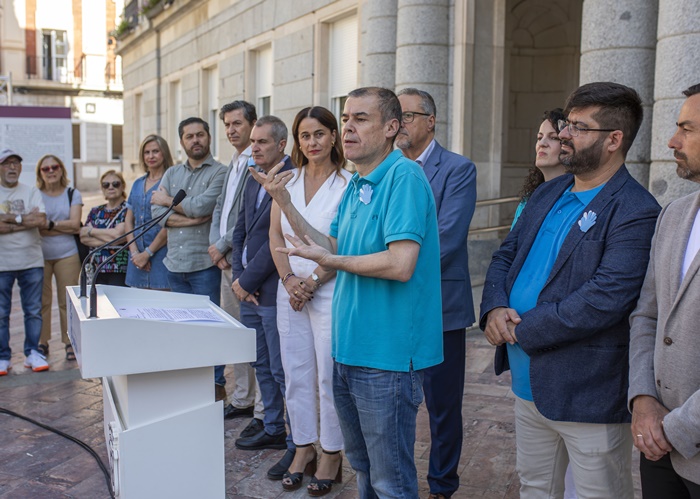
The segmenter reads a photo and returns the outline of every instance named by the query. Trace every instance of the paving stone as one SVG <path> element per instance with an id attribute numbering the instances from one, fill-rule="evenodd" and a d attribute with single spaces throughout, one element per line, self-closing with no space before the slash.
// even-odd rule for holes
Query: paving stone
<path id="1" fill-rule="evenodd" d="M 466 380 L 463 403 L 464 441 L 459 469 L 461 486 L 453 498 L 514 499 L 518 497 L 519 482 L 515 468 L 514 396 L 511 391 L 509 373 L 497 377 L 493 370 L 493 349 L 477 330 L 467 334 Z M 80 380 L 76 362 L 66 362 L 54 305 L 55 323 L 49 358 L 51 370 L 45 373 L 33 373 L 23 369 L 23 330 L 18 294 L 16 289 L 13 300 L 11 340 L 14 368 L 8 376 L 0 377 L 0 406 L 40 420 L 84 441 L 95 450 L 106 464 L 107 458 L 103 427 L 102 390 L 100 380 Z M 104 476 L 93 458 L 76 444 L 16 418 L 0 413 L 0 499 L 107 498 L 108 494 Z M 280 481 L 271 481 L 266 476 L 267 470 L 281 458 L 284 452 L 275 450 L 245 451 L 235 448 L 235 440 L 251 419 L 244 418 L 224 421 L 226 499 L 308 498 L 305 486 L 291 493 L 283 491 Z M 429 419 L 423 403 L 417 415 L 415 458 L 419 481 L 419 496 L 428 497 L 427 473 L 430 449 Z M 344 459 L 343 482 L 334 486 L 329 498 L 348 499 L 358 497 L 356 479 L 348 461 Z M 636 492 L 639 498 L 638 456 L 634 456 L 633 467 Z M 228 368 L 229 386 L 233 386 L 232 370 Z"/>

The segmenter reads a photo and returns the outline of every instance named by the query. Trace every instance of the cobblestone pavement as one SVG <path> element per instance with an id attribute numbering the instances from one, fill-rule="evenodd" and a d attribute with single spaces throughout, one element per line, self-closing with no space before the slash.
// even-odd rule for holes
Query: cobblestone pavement
<path id="1" fill-rule="evenodd" d="M 464 421 L 464 442 L 460 466 L 461 487 L 453 497 L 457 499 L 478 498 L 517 499 L 519 483 L 515 469 L 515 449 L 512 394 L 508 374 L 497 378 L 493 373 L 493 349 L 478 331 L 469 331 L 467 338 L 467 367 L 463 409 Z M 0 406 L 30 417 L 79 438 L 94 448 L 106 464 L 107 459 L 102 422 L 101 380 L 81 379 L 75 362 L 66 361 L 58 325 L 58 314 L 54 304 L 49 360 L 51 368 L 48 372 L 34 373 L 23 368 L 23 323 L 18 292 L 15 288 L 10 326 L 13 368 L 7 376 L 0 377 Z M 109 498 L 103 475 L 91 456 L 76 444 L 19 419 L 0 413 L 0 499 Z M 266 479 L 266 471 L 282 456 L 283 450 L 243 451 L 235 448 L 234 440 L 248 423 L 247 419 L 225 421 L 226 498 L 287 498 L 308 497 L 304 488 L 294 492 L 283 492 L 280 483 Z M 421 497 L 428 497 L 427 474 L 430 442 L 427 412 L 423 404 L 418 415 L 415 454 Z M 358 497 L 354 475 L 348 463 L 344 460 L 343 483 L 335 486 L 329 497 L 342 498 Z M 634 464 L 637 498 L 640 496 L 636 457 Z"/>

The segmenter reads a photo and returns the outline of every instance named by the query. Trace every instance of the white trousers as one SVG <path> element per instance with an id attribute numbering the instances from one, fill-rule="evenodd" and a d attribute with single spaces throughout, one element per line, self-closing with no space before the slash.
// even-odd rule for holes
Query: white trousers
<path id="1" fill-rule="evenodd" d="M 629 424 L 595 424 L 552 421 L 544 417 L 537 409 L 534 403 L 516 397 L 515 414 L 517 457 L 517 469 L 521 482 L 520 499 L 564 498 L 565 471 L 570 462 L 577 494 L 580 499 L 634 499 L 631 469 L 631 461 L 633 444 Z"/>
<path id="2" fill-rule="evenodd" d="M 238 364 L 233 364 L 234 389 L 228 398 L 230 403 L 237 408 L 247 408 L 255 403 L 254 417 L 263 420 L 264 410 L 259 388 L 254 370 L 250 363 L 242 363 Z M 232 272 L 230 268 L 222 271 L 221 290 L 221 308 L 237 320 L 240 321 L 240 303 L 231 288 L 232 284 Z"/>
<path id="3" fill-rule="evenodd" d="M 277 319 L 282 362 L 285 375 L 286 401 L 294 443 L 298 445 L 305 445 L 319 440 L 323 449 L 327 451 L 335 451 L 343 449 L 343 440 L 336 411 L 334 405 L 332 389 L 333 361 L 331 354 L 331 302 L 335 280 L 325 284 L 314 293 L 314 298 L 305 304 L 304 308 L 299 312 L 294 311 L 289 304 L 289 296 L 284 286 L 279 285 L 277 299 Z M 318 427 L 320 405 L 320 439 Z M 319 402 L 317 405 L 317 388 Z"/>

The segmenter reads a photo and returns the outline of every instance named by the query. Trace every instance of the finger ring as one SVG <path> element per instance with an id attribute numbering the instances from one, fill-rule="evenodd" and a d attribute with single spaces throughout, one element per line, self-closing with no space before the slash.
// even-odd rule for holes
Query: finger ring
<path id="1" fill-rule="evenodd" d="M 298 296 L 298 291 L 295 291 L 294 294 L 296 296 Z"/>
<path id="2" fill-rule="evenodd" d="M 636 437 L 639 438 L 643 437 L 643 435 L 641 434 L 637 434 Z"/>

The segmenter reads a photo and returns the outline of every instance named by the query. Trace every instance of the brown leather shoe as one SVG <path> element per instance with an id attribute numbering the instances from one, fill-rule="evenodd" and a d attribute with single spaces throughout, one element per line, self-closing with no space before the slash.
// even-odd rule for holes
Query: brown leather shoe
<path id="1" fill-rule="evenodd" d="M 428 499 L 446 499 L 448 498 L 444 495 L 440 493 L 435 494 L 431 492 Z"/>
<path id="2" fill-rule="evenodd" d="M 225 400 L 227 396 L 225 387 L 221 385 L 215 384 L 215 401 L 224 400 Z"/>

